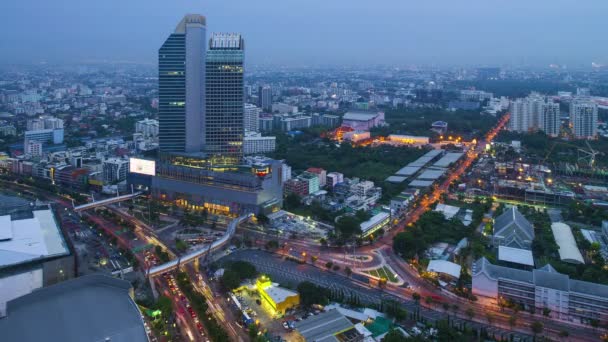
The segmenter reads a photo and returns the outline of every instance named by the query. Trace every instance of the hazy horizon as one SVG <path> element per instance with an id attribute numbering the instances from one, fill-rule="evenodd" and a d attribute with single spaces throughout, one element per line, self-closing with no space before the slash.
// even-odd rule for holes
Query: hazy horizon
<path id="1" fill-rule="evenodd" d="M 608 65 L 608 45 L 604 44 L 606 31 L 604 15 L 608 9 L 608 2 L 600 0 L 577 2 L 564 0 L 512 1 L 486 0 L 455 1 L 441 0 L 422 2 L 391 0 L 373 2 L 356 0 L 310 1 L 300 2 L 272 0 L 254 2 L 242 0 L 200 1 L 183 0 L 176 4 L 159 0 L 148 0 L 86 2 L 73 0 L 40 1 L 30 0 L 4 0 L 0 6 L 1 19 L 0 64 L 21 63 L 56 62 L 77 63 L 91 61 L 126 62 L 155 64 L 159 47 L 186 13 L 198 13 L 207 17 L 207 32 L 240 32 L 246 40 L 246 57 L 248 64 L 297 66 L 308 65 L 362 65 L 369 64 L 402 65 L 419 64 L 456 65 L 533 65 L 564 64 L 570 66 L 590 66 L 592 61 Z"/>

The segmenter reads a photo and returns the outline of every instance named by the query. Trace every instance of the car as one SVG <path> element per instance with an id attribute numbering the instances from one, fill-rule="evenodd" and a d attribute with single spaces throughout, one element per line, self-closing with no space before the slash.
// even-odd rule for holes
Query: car
<path id="1" fill-rule="evenodd" d="M 261 305 L 261 303 L 260 299 L 256 299 L 256 303 L 257 305 Z"/>
<path id="2" fill-rule="evenodd" d="M 285 320 L 282 324 L 285 329 L 288 330 L 289 330 L 289 326 L 287 322 Z"/>

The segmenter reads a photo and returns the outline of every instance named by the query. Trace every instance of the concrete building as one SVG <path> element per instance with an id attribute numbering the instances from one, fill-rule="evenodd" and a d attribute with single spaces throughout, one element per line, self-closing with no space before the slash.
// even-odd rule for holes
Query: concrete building
<path id="1" fill-rule="evenodd" d="M 36 141 L 45 144 L 62 144 L 64 139 L 64 128 L 59 128 L 57 129 L 48 129 L 28 131 L 24 132 L 24 147 L 31 141 Z"/>
<path id="2" fill-rule="evenodd" d="M 243 152 L 245 155 L 256 154 L 261 154 L 265 153 L 274 152 L 276 148 L 276 137 L 272 136 L 263 136 L 259 133 L 246 131 L 243 143 Z"/>
<path id="3" fill-rule="evenodd" d="M 327 180 L 327 171 L 321 168 L 314 168 L 312 167 L 307 169 L 307 172 L 313 173 L 317 175 L 319 179 L 319 187 L 321 188 L 325 187 Z"/>
<path id="4" fill-rule="evenodd" d="M 26 295 L 35 290 L 75 277 L 75 260 L 74 255 L 61 231 L 59 224 L 50 208 L 42 208 L 31 210 L 29 206 L 13 210 L 5 207 L 0 218 L 0 250 L 2 254 L 0 261 L 0 318 L 6 315 L 6 303 L 14 299 Z M 3 338 L 7 337 L 3 333 Z"/>
<path id="5" fill-rule="evenodd" d="M 259 122 L 261 110 L 260 108 L 252 104 L 246 103 L 244 109 L 244 127 L 245 131 L 255 132 L 259 132 Z"/>
<path id="6" fill-rule="evenodd" d="M 159 128 L 159 146 L 161 151 L 174 152 L 199 152 L 203 149 L 205 138 L 205 104 L 206 20 L 204 16 L 191 14 L 184 17 L 177 26 L 175 30 L 165 41 L 158 52 L 159 78 L 158 108 Z"/>
<path id="7" fill-rule="evenodd" d="M 29 141 L 28 140 L 28 144 L 24 146 L 24 150 L 25 154 L 33 157 L 37 157 L 42 156 L 42 146 L 43 146 L 41 142 L 33 140 Z"/>
<path id="8" fill-rule="evenodd" d="M 342 125 L 345 126 L 350 127 L 356 130 L 369 131 L 371 128 L 384 125 L 384 113 L 382 112 L 373 113 L 367 112 L 347 112 L 342 118 Z"/>
<path id="9" fill-rule="evenodd" d="M 290 105 L 283 103 L 274 103 L 276 104 L 272 104 L 272 113 L 287 114 L 294 114 L 298 113 L 298 108 L 299 107 Z"/>
<path id="10" fill-rule="evenodd" d="M 34 342 L 47 341 L 80 342 L 85 341 L 144 342 L 149 341 L 141 314 L 133 298 L 133 290 L 129 282 L 103 275 L 87 275 L 42 289 L 12 300 L 8 304 L 7 314 L 0 322 L 0 330 L 4 341 Z"/>
<path id="11" fill-rule="evenodd" d="M 262 110 L 267 111 L 271 111 L 272 109 L 272 88 L 268 85 L 263 85 L 265 86 L 260 86 L 258 89 L 258 105 Z"/>
<path id="12" fill-rule="evenodd" d="M 293 193 L 299 195 L 297 196 L 303 197 L 309 195 L 309 185 L 307 181 L 297 178 L 293 178 L 288 180 L 284 182 L 284 191 L 285 195 Z"/>
<path id="13" fill-rule="evenodd" d="M 529 310 L 533 308 L 538 312 L 548 307 L 551 317 L 572 322 L 589 324 L 591 320 L 605 321 L 608 317 L 608 286 L 604 285 L 571 279 L 567 275 L 561 274 L 548 264 L 541 268 L 529 271 L 494 265 L 485 258 L 481 258 L 472 265 L 472 291 L 480 303 L 495 303 L 500 300 L 520 305 L 524 309 Z"/>
<path id="14" fill-rule="evenodd" d="M 327 185 L 332 188 L 338 184 L 344 182 L 344 175 L 341 173 L 335 172 L 331 172 L 327 174 L 326 179 L 326 185 Z"/>
<path id="15" fill-rule="evenodd" d="M 129 160 L 125 159 L 117 158 L 110 158 L 103 161 L 102 165 L 103 171 L 103 179 L 105 183 L 112 183 L 121 182 L 126 180 L 129 169 Z"/>
<path id="16" fill-rule="evenodd" d="M 598 107 L 596 103 L 590 101 L 580 100 L 574 100 L 570 106 L 570 123 L 572 127 L 572 134 L 578 139 L 593 139 L 597 138 Z"/>
<path id="17" fill-rule="evenodd" d="M 366 237 L 371 235 L 381 229 L 388 230 L 390 227 L 390 214 L 385 212 L 380 212 L 372 217 L 368 220 L 360 224 L 361 233 L 361 237 L 365 238 Z"/>
<path id="18" fill-rule="evenodd" d="M 141 133 L 143 137 L 148 138 L 154 138 L 158 136 L 159 132 L 159 124 L 158 120 L 150 119 L 144 119 L 136 122 L 135 131 L 137 133 Z"/>
<path id="19" fill-rule="evenodd" d="M 308 184 L 308 194 L 312 194 L 316 192 L 320 189 L 320 186 L 319 175 L 314 173 L 308 172 L 304 172 L 298 176 L 298 179 L 302 180 Z"/>
<path id="20" fill-rule="evenodd" d="M 497 246 L 505 246 L 526 249 L 531 249 L 532 242 L 534 239 L 534 227 L 517 209 L 514 205 L 494 220 L 493 235 L 493 243 Z"/>
<path id="21" fill-rule="evenodd" d="M 331 128 L 338 127 L 340 124 L 340 117 L 336 115 L 324 114 L 315 113 L 313 114 L 312 115 L 312 125 L 315 126 L 322 126 Z"/>
<path id="22" fill-rule="evenodd" d="M 358 332 L 353 323 L 336 309 L 332 309 L 296 323 L 296 329 L 304 341 L 311 342 L 336 342 L 341 341 L 356 342 L 360 342 L 364 341 L 364 336 Z"/>
<path id="23" fill-rule="evenodd" d="M 542 121 L 541 126 L 543 131 L 548 135 L 553 137 L 557 137 L 559 135 L 561 126 L 560 113 L 560 107 L 558 103 L 550 102 L 541 104 L 541 119 Z"/>
<path id="24" fill-rule="evenodd" d="M 311 117 L 307 115 L 303 115 L 299 114 L 291 116 L 286 114 L 284 115 L 274 115 L 273 120 L 273 127 L 282 131 L 287 132 L 304 128 L 308 128 L 311 127 Z"/>
<path id="25" fill-rule="evenodd" d="M 300 298 L 298 293 L 278 286 L 278 284 L 272 283 L 270 279 L 266 276 L 262 276 L 256 280 L 256 287 L 262 299 L 264 299 L 277 314 L 285 314 L 286 311 L 299 305 L 300 303 Z"/>
<path id="26" fill-rule="evenodd" d="M 560 258 L 562 261 L 575 264 L 584 264 L 584 260 L 582 255 L 579 250 L 575 239 L 571 229 L 567 224 L 560 222 L 553 222 L 551 225 L 551 229 L 554 236 L 556 242 L 559 248 L 558 250 Z"/>

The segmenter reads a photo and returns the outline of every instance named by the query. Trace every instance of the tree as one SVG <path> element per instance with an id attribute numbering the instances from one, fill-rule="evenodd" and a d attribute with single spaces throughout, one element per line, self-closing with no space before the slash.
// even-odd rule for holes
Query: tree
<path id="1" fill-rule="evenodd" d="M 491 326 L 493 324 L 495 317 L 493 313 L 489 312 L 486 313 L 486 318 L 488 322 L 489 325 Z"/>
<path id="2" fill-rule="evenodd" d="M 392 329 L 383 337 L 382 342 L 405 342 L 410 341 L 410 339 L 404 336 L 400 331 L 396 329 Z"/>
<path id="3" fill-rule="evenodd" d="M 562 330 L 559 332 L 559 336 L 563 338 L 565 338 L 569 336 L 569 332 L 566 330 Z"/>
<path id="4" fill-rule="evenodd" d="M 413 292 L 412 295 L 412 299 L 417 303 L 415 304 L 419 304 L 419 302 L 421 298 L 420 294 L 416 292 Z"/>
<path id="5" fill-rule="evenodd" d="M 265 248 L 268 250 L 273 251 L 279 248 L 279 242 L 276 240 L 270 240 L 266 243 Z"/>
<path id="6" fill-rule="evenodd" d="M 352 216 L 343 216 L 338 219 L 335 225 L 335 229 L 339 234 L 342 239 L 350 239 L 353 235 L 357 235 L 361 233 L 360 224 L 359 220 Z"/>
<path id="7" fill-rule="evenodd" d="M 222 285 L 226 290 L 230 291 L 239 287 L 241 282 L 241 279 L 238 273 L 230 269 L 225 269 L 220 281 Z"/>
<path id="8" fill-rule="evenodd" d="M 269 218 L 263 213 L 261 213 L 256 216 L 258 221 L 261 225 L 265 225 L 269 223 Z"/>
<path id="9" fill-rule="evenodd" d="M 240 261 L 235 261 L 229 264 L 228 268 L 236 273 L 240 278 L 242 280 L 254 278 L 257 274 L 257 271 L 254 265 L 248 262 L 239 260 Z"/>
<path id="10" fill-rule="evenodd" d="M 431 296 L 427 296 L 425 299 L 426 304 L 430 306 L 432 305 L 434 300 L 433 299 Z"/>
<path id="11" fill-rule="evenodd" d="M 469 308 L 466 309 L 465 313 L 469 319 L 470 320 L 472 320 L 475 315 L 475 313 L 473 309 L 469 307 Z"/>
<path id="12" fill-rule="evenodd" d="M 551 310 L 549 308 L 545 307 L 544 307 L 542 311 L 543 316 L 548 317 L 550 316 Z"/>
<path id="13" fill-rule="evenodd" d="M 350 277 L 352 273 L 352 271 L 350 267 L 345 267 L 344 272 L 345 270 L 345 274 L 348 276 L 346 277 Z"/>
<path id="14" fill-rule="evenodd" d="M 447 313 L 450 308 L 450 304 L 446 302 L 444 302 L 443 304 L 442 302 L 442 307 L 444 311 L 445 312 Z"/>
<path id="15" fill-rule="evenodd" d="M 332 268 L 333 264 L 333 262 L 329 261 L 325 264 L 325 267 L 329 270 Z"/>
<path id="16" fill-rule="evenodd" d="M 177 250 L 181 252 L 183 252 L 187 250 L 188 248 L 188 244 L 182 240 L 178 238 L 176 238 L 175 241 L 175 245 Z"/>
<path id="17" fill-rule="evenodd" d="M 589 323 L 594 329 L 594 330 L 598 328 L 599 326 L 599 320 L 595 319 L 591 319 L 589 322 Z"/>
<path id="18" fill-rule="evenodd" d="M 517 322 L 517 315 L 514 314 L 509 317 L 509 325 L 512 329 L 513 328 L 516 326 Z"/>
<path id="19" fill-rule="evenodd" d="M 252 323 L 248 327 L 248 334 L 251 340 L 253 341 L 256 337 L 258 333 L 258 329 L 256 325 Z"/>
<path id="20" fill-rule="evenodd" d="M 285 208 L 289 210 L 293 210 L 299 207 L 301 203 L 301 199 L 298 195 L 294 193 L 290 193 L 285 197 L 284 204 Z"/>
<path id="21" fill-rule="evenodd" d="M 302 305 L 307 306 L 314 304 L 319 304 L 323 305 L 327 304 L 328 300 L 328 290 L 324 288 L 307 281 L 303 281 L 297 286 L 297 290 L 300 296 L 300 300 Z"/>
<path id="22" fill-rule="evenodd" d="M 533 333 L 534 333 L 534 337 L 539 334 L 543 332 L 544 327 L 543 323 L 538 321 L 535 321 L 531 323 L 530 327 Z"/>

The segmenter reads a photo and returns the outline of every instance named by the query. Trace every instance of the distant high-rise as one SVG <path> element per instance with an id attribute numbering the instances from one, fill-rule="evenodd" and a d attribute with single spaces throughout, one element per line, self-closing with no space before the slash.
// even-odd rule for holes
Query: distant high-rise
<path id="1" fill-rule="evenodd" d="M 159 143 L 161 151 L 170 152 L 199 152 L 204 148 L 205 134 L 205 68 L 206 46 L 206 20 L 204 16 L 191 14 L 185 16 L 177 26 L 174 32 L 168 37 L 159 50 L 159 99 L 158 103 L 159 115 Z"/>
<path id="2" fill-rule="evenodd" d="M 257 132 L 259 131 L 259 115 L 261 110 L 257 106 L 250 104 L 245 104 L 244 113 L 244 128 L 246 131 Z"/>
<path id="3" fill-rule="evenodd" d="M 572 126 L 572 131 L 575 137 L 581 139 L 595 139 L 597 135 L 598 108 L 596 103 L 590 101 L 578 100 L 574 100 L 570 106 L 570 122 Z"/>
<path id="4" fill-rule="evenodd" d="M 211 36 L 206 62 L 206 143 L 205 150 L 215 163 L 226 164 L 236 164 L 241 162 L 243 154 L 244 122 L 244 81 L 243 77 L 244 41 L 239 34 L 216 33 Z"/>
<path id="5" fill-rule="evenodd" d="M 541 105 L 541 110 L 542 130 L 548 135 L 553 137 L 557 137 L 560 132 L 561 123 L 560 118 L 560 107 L 558 103 L 548 102 Z"/>
<path id="6" fill-rule="evenodd" d="M 270 86 L 266 85 L 267 86 L 260 86 L 258 89 L 258 104 L 262 109 L 266 111 L 270 111 L 272 107 L 272 89 Z"/>
<path id="7" fill-rule="evenodd" d="M 516 99 L 515 101 L 511 102 L 510 109 L 511 116 L 508 125 L 508 129 L 512 131 L 521 132 L 527 132 L 529 127 L 530 121 L 530 112 L 528 102 L 524 99 Z"/>

